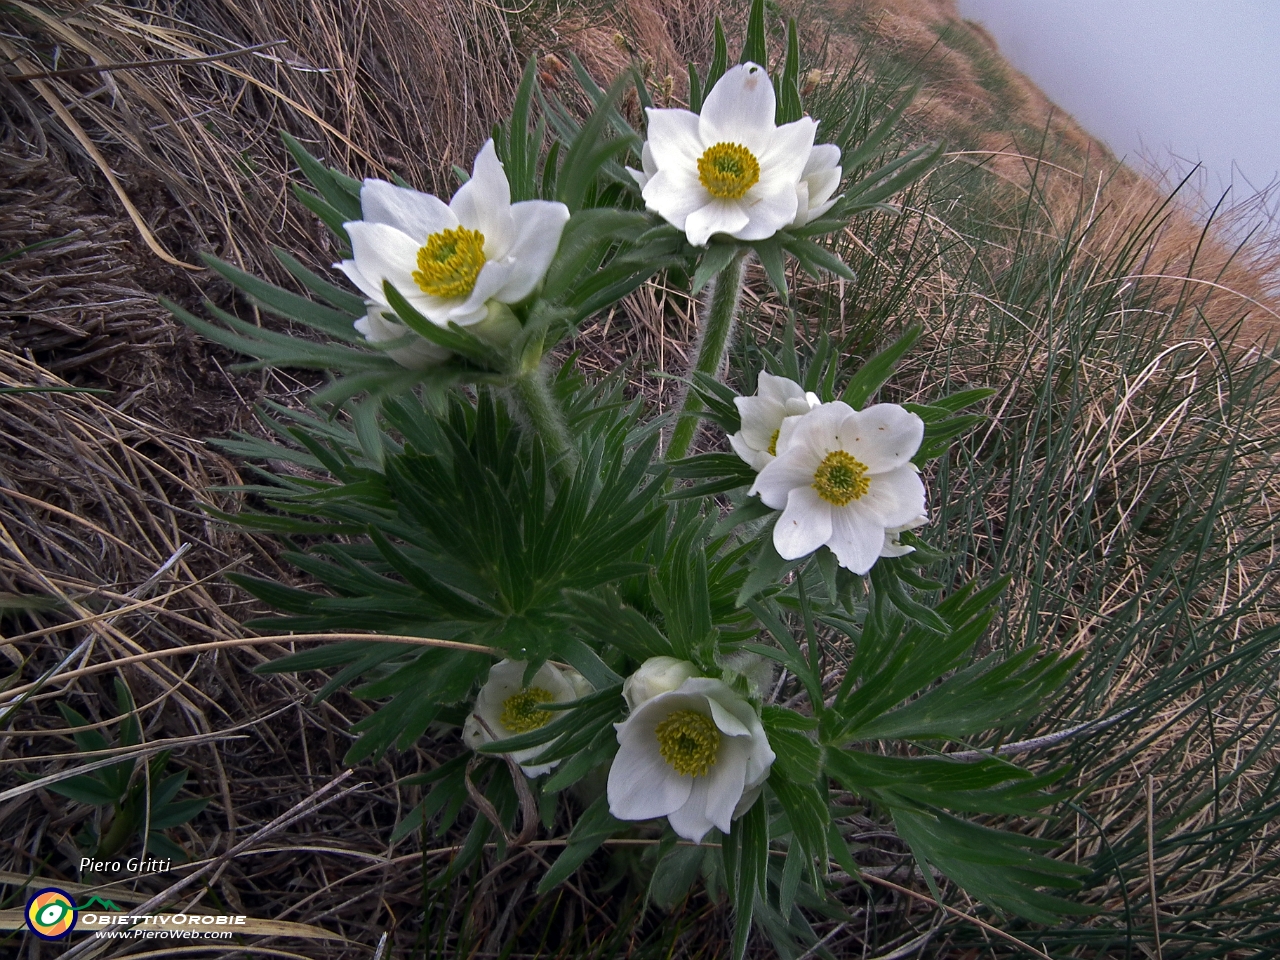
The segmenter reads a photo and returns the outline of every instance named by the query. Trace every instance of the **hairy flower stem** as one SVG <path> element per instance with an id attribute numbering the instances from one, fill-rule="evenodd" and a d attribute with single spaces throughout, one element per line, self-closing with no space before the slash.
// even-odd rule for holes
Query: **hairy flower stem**
<path id="1" fill-rule="evenodd" d="M 576 465 L 576 457 L 563 414 L 548 385 L 545 364 L 539 363 L 535 368 L 525 371 L 515 378 L 511 393 L 518 416 L 527 423 L 540 438 L 558 477 L 566 481 L 572 478 Z"/>
<path id="2" fill-rule="evenodd" d="M 739 304 L 744 270 L 745 252 L 739 252 L 723 269 L 713 282 L 695 361 L 689 375 L 691 379 L 699 372 L 714 377 L 720 372 L 730 340 Z M 666 455 L 668 461 L 678 460 L 686 455 L 696 431 L 702 404 L 695 391 L 689 388 L 686 393 L 681 411 L 669 443 Z"/>

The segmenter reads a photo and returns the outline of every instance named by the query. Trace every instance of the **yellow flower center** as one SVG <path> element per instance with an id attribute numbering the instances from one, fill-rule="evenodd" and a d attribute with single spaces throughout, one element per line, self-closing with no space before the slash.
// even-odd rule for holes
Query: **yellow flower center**
<path id="1" fill-rule="evenodd" d="M 780 428 L 772 433 L 770 442 L 767 448 L 767 453 L 772 456 L 777 456 L 777 444 L 780 433 Z"/>
<path id="2" fill-rule="evenodd" d="M 716 762 L 721 735 L 712 718 L 694 710 L 675 711 L 656 726 L 655 732 L 661 756 L 680 775 L 704 776 Z"/>
<path id="3" fill-rule="evenodd" d="M 505 699 L 499 719 L 502 726 L 514 733 L 521 734 L 539 729 L 551 721 L 553 716 L 551 712 L 539 709 L 539 705 L 555 701 L 555 697 L 551 692 L 539 687 L 527 687 Z"/>
<path id="4" fill-rule="evenodd" d="M 848 453 L 842 450 L 828 452 L 816 471 L 812 485 L 821 498 L 836 506 L 842 506 L 865 495 L 870 487 L 866 466 Z"/>
<path id="5" fill-rule="evenodd" d="M 709 147 L 698 160 L 699 180 L 712 196 L 721 199 L 740 199 L 760 178 L 760 166 L 755 156 L 745 147 L 736 143 L 722 142 Z"/>
<path id="6" fill-rule="evenodd" d="M 454 298 L 468 295 L 473 290 L 478 276 L 486 261 L 483 250 L 485 239 L 481 232 L 460 226 L 431 234 L 417 253 L 417 270 L 411 275 L 421 290 L 428 295 L 443 298 Z"/>

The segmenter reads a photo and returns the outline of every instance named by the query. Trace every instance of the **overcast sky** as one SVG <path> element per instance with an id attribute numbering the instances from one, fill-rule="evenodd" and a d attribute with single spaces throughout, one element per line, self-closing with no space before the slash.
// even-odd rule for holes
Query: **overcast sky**
<path id="1" fill-rule="evenodd" d="M 1209 174 L 1201 185 L 1212 203 L 1234 181 L 1231 197 L 1239 200 L 1273 184 L 1280 175 L 1280 0 L 957 0 L 962 16 L 982 23 L 996 39 L 1005 57 L 1119 156 L 1140 167 L 1144 159 L 1166 169 L 1181 162 L 1183 172 L 1200 160 Z M 1275 210 L 1280 186 L 1273 191 L 1271 207 Z"/>

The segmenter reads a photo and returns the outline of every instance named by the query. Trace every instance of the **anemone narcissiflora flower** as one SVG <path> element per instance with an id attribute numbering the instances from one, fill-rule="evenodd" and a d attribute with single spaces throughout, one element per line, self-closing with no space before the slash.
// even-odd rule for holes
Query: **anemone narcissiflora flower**
<path id="1" fill-rule="evenodd" d="M 473 749 L 490 742 L 496 742 L 541 728 L 554 719 L 556 714 L 539 708 L 540 704 L 569 702 L 592 692 L 592 686 L 575 670 L 545 664 L 537 671 L 527 687 L 523 682 L 527 662 L 505 659 L 491 666 L 488 678 L 476 698 L 472 714 L 468 716 L 463 729 L 463 741 Z M 531 763 L 547 746 L 539 745 L 510 753 L 526 775 L 532 778 L 552 770 L 559 761 L 542 764 Z"/>
<path id="2" fill-rule="evenodd" d="M 924 425 L 920 418 L 896 404 L 877 404 L 858 412 L 839 400 L 819 406 L 803 416 L 785 420 L 780 430 L 776 458 L 760 472 L 749 493 L 758 494 L 766 505 L 783 511 L 774 528 L 774 545 L 783 559 L 798 559 L 826 544 L 835 554 L 841 566 L 864 575 L 883 553 L 887 531 L 908 526 L 925 514 L 925 490 L 911 459 L 921 444 Z"/>
<path id="3" fill-rule="evenodd" d="M 620 746 L 609 771 L 607 794 L 611 814 L 621 820 L 645 820 L 666 816 L 676 834 L 698 843 L 713 826 L 728 834 L 733 819 L 746 811 L 758 796 L 775 758 L 755 708 L 720 679 L 692 676 L 677 689 L 661 693 L 643 702 L 623 723 L 615 725 Z"/>
<path id="4" fill-rule="evenodd" d="M 556 251 L 569 212 L 565 204 L 535 200 L 511 204 L 509 183 L 490 139 L 476 158 L 472 176 L 447 204 L 434 196 L 373 179 L 366 180 L 361 191 L 362 220 L 345 223 L 354 256 L 337 265 L 375 305 L 388 306 L 383 284 L 388 280 L 415 309 L 439 326 L 476 324 L 487 317 L 489 300 L 513 305 L 530 295 L 543 278 Z"/>
<path id="5" fill-rule="evenodd" d="M 808 116 L 779 127 L 775 124 L 775 94 L 765 68 L 751 62 L 729 68 L 706 97 L 700 115 L 681 109 L 647 108 L 648 138 L 642 153 L 643 171 L 632 171 L 648 207 L 685 232 L 691 244 L 704 246 L 713 234 L 722 233 L 741 240 L 764 240 L 794 221 L 799 204 L 798 186 L 810 155 L 817 123 Z"/>
<path id="6" fill-rule="evenodd" d="M 803 387 L 789 379 L 762 371 L 758 378 L 758 390 L 755 396 L 734 398 L 741 420 L 740 430 L 729 438 L 730 444 L 737 455 L 758 471 L 774 459 L 778 439 L 783 421 L 788 418 L 801 415 L 818 406 L 820 402 L 816 394 L 804 391 Z"/>

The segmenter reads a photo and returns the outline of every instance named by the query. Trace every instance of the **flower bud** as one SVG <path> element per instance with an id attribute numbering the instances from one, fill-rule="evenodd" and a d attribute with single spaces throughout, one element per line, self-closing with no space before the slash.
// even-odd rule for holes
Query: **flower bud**
<path id="1" fill-rule="evenodd" d="M 660 694 L 676 690 L 689 678 L 700 676 L 700 671 L 693 663 L 668 656 L 651 657 L 623 683 L 623 693 L 630 710 L 634 711 L 645 702 Z"/>
<path id="2" fill-rule="evenodd" d="M 486 317 L 468 328 L 469 333 L 500 349 L 507 347 L 521 330 L 521 324 L 509 307 L 497 301 L 488 301 Z"/>

